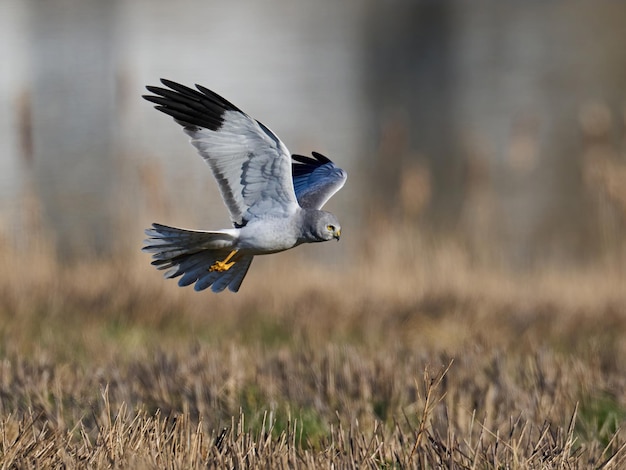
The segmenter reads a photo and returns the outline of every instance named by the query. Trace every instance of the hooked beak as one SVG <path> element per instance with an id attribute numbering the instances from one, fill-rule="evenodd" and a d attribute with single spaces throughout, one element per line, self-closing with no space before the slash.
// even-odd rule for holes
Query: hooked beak
<path id="1" fill-rule="evenodd" d="M 339 241 L 341 234 L 341 229 L 340 229 L 336 231 L 334 237 L 337 241 Z"/>

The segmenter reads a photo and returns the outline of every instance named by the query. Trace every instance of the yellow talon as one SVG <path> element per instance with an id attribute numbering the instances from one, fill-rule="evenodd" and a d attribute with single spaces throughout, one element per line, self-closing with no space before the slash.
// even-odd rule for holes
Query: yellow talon
<path id="1" fill-rule="evenodd" d="M 232 267 L 235 263 L 235 261 L 229 262 L 229 261 L 237 252 L 237 250 L 232 250 L 229 254 L 223 261 L 217 261 L 209 268 L 209 272 L 213 272 L 215 271 L 222 272 L 226 271 Z"/>
<path id="2" fill-rule="evenodd" d="M 226 263 L 222 261 L 216 261 L 209 269 L 210 272 L 216 271 L 221 272 L 227 271 L 231 267 L 236 263 L 234 262 Z"/>

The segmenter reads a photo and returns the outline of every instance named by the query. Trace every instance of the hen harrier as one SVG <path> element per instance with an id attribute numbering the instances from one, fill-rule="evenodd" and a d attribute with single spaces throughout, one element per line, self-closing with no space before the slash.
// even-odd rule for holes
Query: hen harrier
<path id="1" fill-rule="evenodd" d="M 313 151 L 312 158 L 299 155 L 291 155 L 286 147 L 272 131 L 217 94 L 199 85 L 196 90 L 162 78 L 161 83 L 169 88 L 146 86 L 153 95 L 142 96 L 156 105 L 156 109 L 173 117 L 191 138 L 191 142 L 211 169 L 229 212 L 234 228 L 212 231 L 187 230 L 154 223 L 146 232 L 148 237 L 142 250 L 153 254 L 152 264 L 161 270 L 171 268 L 165 274 L 166 279 L 181 276 L 178 285 L 183 286 L 194 284 L 197 291 L 210 287 L 215 292 L 221 292 L 227 287 L 237 293 L 255 255 L 269 254 L 287 250 L 303 243 L 321 242 L 340 238 L 340 224 L 334 215 L 319 209 L 345 184 L 347 174 L 322 155 Z"/>

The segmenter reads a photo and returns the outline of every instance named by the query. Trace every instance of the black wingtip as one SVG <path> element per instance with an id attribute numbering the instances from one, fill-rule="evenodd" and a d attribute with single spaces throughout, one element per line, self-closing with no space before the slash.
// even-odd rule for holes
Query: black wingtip
<path id="1" fill-rule="evenodd" d="M 153 95 L 142 95 L 142 98 L 152 103 L 158 104 L 162 104 L 163 98 L 159 96 Z"/>
<path id="2" fill-rule="evenodd" d="M 175 90 L 181 92 L 188 92 L 190 91 L 194 93 L 198 93 L 195 90 L 179 83 L 168 79 L 162 78 L 160 78 L 160 82 L 167 87 L 173 90 Z"/>
<path id="3" fill-rule="evenodd" d="M 297 154 L 292 154 L 292 159 L 299 163 L 312 165 L 319 166 L 323 165 L 327 163 L 331 163 L 331 160 L 318 152 L 312 151 L 313 158 Z"/>
<path id="4" fill-rule="evenodd" d="M 320 162 L 324 164 L 327 163 L 331 162 L 331 160 L 325 156 L 320 153 L 313 151 L 312 153 L 313 157 L 317 159 Z"/>
<path id="5" fill-rule="evenodd" d="M 205 128 L 215 131 L 222 126 L 224 119 L 224 113 L 228 111 L 235 111 L 244 114 L 240 109 L 216 93 L 200 85 L 196 85 L 197 90 L 168 79 L 161 78 L 159 82 L 167 88 L 149 85 L 145 88 L 155 95 L 143 95 L 144 99 L 157 105 L 156 109 L 174 118 L 177 122 L 185 127 Z"/>
<path id="6" fill-rule="evenodd" d="M 152 93 L 156 94 L 160 94 L 159 92 L 163 89 L 159 87 L 151 85 L 147 85 L 145 88 Z"/>
<path id="7" fill-rule="evenodd" d="M 204 128 L 216 131 L 223 125 L 224 113 L 232 108 L 230 104 L 214 93 L 205 88 L 206 92 L 193 89 L 168 79 L 161 78 L 160 82 L 167 88 L 157 86 L 147 85 L 146 89 L 154 95 L 142 95 L 143 99 L 155 104 L 155 109 L 174 118 L 176 122 L 185 127 Z"/>

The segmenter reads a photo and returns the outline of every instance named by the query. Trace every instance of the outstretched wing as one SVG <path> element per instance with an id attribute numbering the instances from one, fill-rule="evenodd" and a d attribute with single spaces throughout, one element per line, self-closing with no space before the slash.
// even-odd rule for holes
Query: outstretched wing
<path id="1" fill-rule="evenodd" d="M 167 88 L 146 86 L 155 95 L 145 95 L 145 99 L 156 104 L 155 108 L 173 117 L 191 138 L 191 142 L 209 165 L 218 183 L 220 191 L 234 225 L 240 227 L 245 225 L 250 219 L 263 215 L 284 215 L 294 213 L 298 207 L 291 174 L 291 157 L 286 147 L 274 133 L 261 123 L 250 117 L 222 97 L 200 85 L 196 85 L 197 91 L 169 80 L 160 79 Z"/>
<path id="2" fill-rule="evenodd" d="M 293 162 L 292 165 L 293 183 L 297 199 L 300 206 L 304 208 L 319 209 L 338 191 L 343 187 L 347 178 L 347 173 L 342 169 L 338 167 L 328 158 L 316 152 L 312 152 L 313 158 L 300 155 L 292 155 Z"/>

